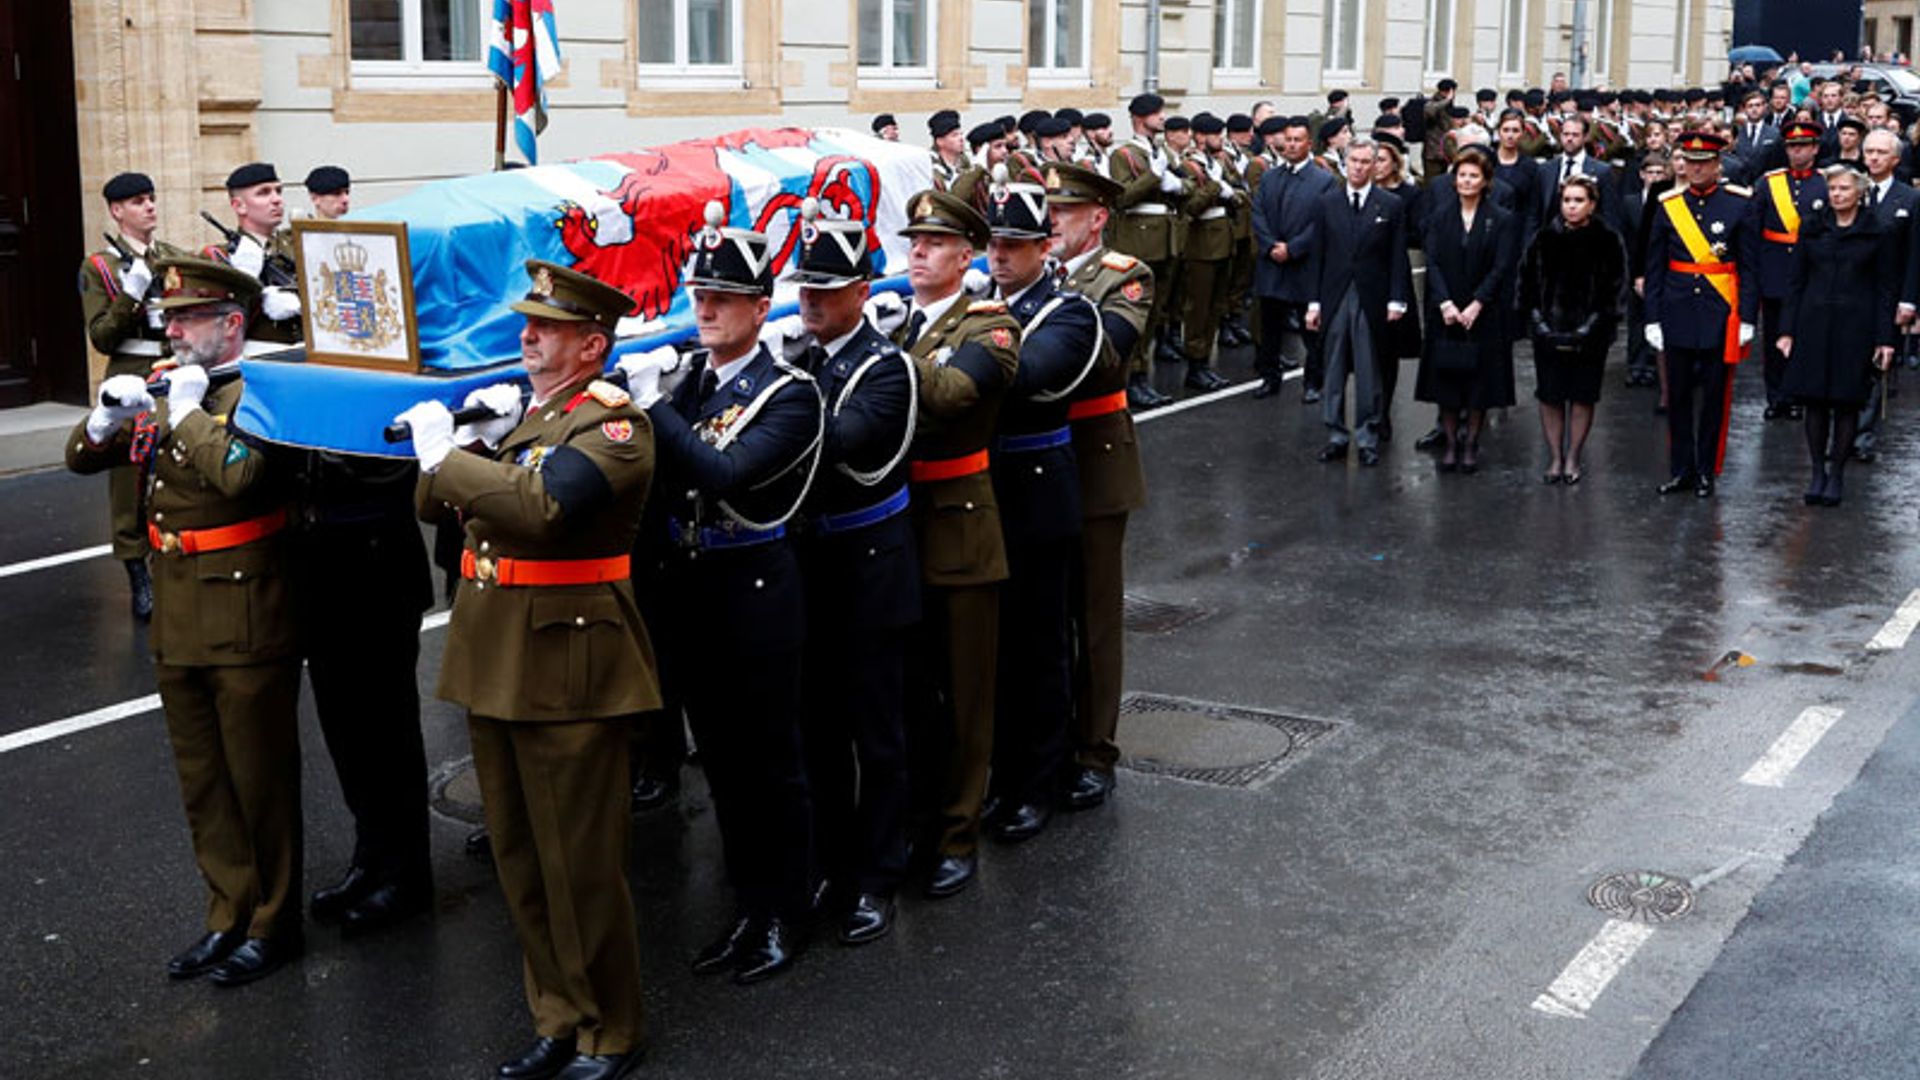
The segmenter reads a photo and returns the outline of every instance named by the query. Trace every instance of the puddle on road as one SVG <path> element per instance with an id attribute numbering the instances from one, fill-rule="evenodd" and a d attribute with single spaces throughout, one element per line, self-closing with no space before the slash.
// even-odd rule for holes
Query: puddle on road
<path id="1" fill-rule="evenodd" d="M 1699 675 L 1705 682 L 1722 682 L 1728 673 L 1743 668 L 1761 666 L 1761 661 L 1751 655 L 1739 650 L 1731 650 L 1723 655 L 1708 669 Z M 1843 666 L 1833 664 L 1801 661 L 1797 662 L 1770 662 L 1765 664 L 1766 669 L 1783 674 L 1830 677 L 1843 675 L 1846 671 Z"/>

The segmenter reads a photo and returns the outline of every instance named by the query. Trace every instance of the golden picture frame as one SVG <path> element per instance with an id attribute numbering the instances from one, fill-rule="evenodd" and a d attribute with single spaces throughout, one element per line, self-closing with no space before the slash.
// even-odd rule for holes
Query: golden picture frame
<path id="1" fill-rule="evenodd" d="M 421 367 L 407 227 L 403 222 L 298 219 L 293 224 L 293 241 L 302 305 L 302 323 L 308 362 L 414 375 Z"/>

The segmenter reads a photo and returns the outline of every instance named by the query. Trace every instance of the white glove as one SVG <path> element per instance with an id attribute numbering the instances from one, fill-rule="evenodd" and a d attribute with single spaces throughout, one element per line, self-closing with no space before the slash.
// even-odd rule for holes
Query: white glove
<path id="1" fill-rule="evenodd" d="M 890 335 L 907 320 L 909 312 L 908 306 L 898 293 L 889 291 L 873 293 L 864 306 L 865 317 L 881 334 Z"/>
<path id="2" fill-rule="evenodd" d="M 1185 186 L 1179 174 L 1170 169 L 1160 174 L 1159 183 L 1159 191 L 1168 194 L 1180 194 Z"/>
<path id="3" fill-rule="evenodd" d="M 1738 344 L 1743 347 L 1749 345 L 1753 340 L 1756 334 L 1756 325 L 1744 322 L 1739 325 L 1738 336 Z"/>
<path id="4" fill-rule="evenodd" d="M 451 434 L 456 445 L 468 445 L 476 441 L 484 443 L 489 449 L 497 448 L 519 423 L 524 408 L 520 388 L 514 383 L 499 383 L 475 389 L 467 395 L 462 407 L 483 406 L 494 413 L 496 417 L 457 426 Z"/>
<path id="5" fill-rule="evenodd" d="M 994 285 L 993 279 L 986 273 L 974 267 L 970 267 L 963 273 L 963 290 L 971 295 L 980 296 L 987 296 L 991 295 Z"/>
<path id="6" fill-rule="evenodd" d="M 136 258 L 131 264 L 119 271 L 119 280 L 123 291 L 137 302 L 143 298 L 152 282 L 152 271 L 144 259 Z"/>
<path id="7" fill-rule="evenodd" d="M 144 381 L 138 375 L 126 374 L 107 378 L 100 386 L 101 400 L 90 412 L 86 424 L 87 439 L 96 445 L 103 444 L 120 425 L 154 408 L 153 399 L 146 389 Z"/>
<path id="8" fill-rule="evenodd" d="M 430 473 L 435 471 L 455 447 L 452 415 L 445 405 L 437 401 L 422 401 L 398 415 L 395 420 L 409 425 L 415 454 L 423 470 Z"/>
<path id="9" fill-rule="evenodd" d="M 263 269 L 266 255 L 265 249 L 252 237 L 244 235 L 229 256 L 229 264 L 258 279 Z"/>
<path id="10" fill-rule="evenodd" d="M 795 314 L 765 322 L 757 339 L 777 351 L 782 343 L 798 339 L 805 335 L 806 331 L 799 315 Z"/>
<path id="11" fill-rule="evenodd" d="M 1664 336 L 1661 326 L 1656 323 L 1648 323 L 1645 328 L 1645 340 L 1655 351 L 1664 351 Z"/>
<path id="12" fill-rule="evenodd" d="M 267 319 L 277 322 L 296 317 L 301 313 L 301 304 L 298 292 L 277 286 L 271 286 L 263 289 L 261 295 L 261 310 Z"/>
<path id="13" fill-rule="evenodd" d="M 169 389 L 167 396 L 171 421 L 176 424 L 182 417 L 201 408 L 203 399 L 209 385 L 209 379 L 207 369 L 197 364 L 186 364 L 171 370 L 167 374 Z"/>
<path id="14" fill-rule="evenodd" d="M 660 388 L 661 375 L 679 366 L 682 357 L 671 346 L 660 346 L 641 354 L 624 357 L 614 367 L 627 377 L 627 388 L 637 407 L 643 410 L 649 408 L 664 396 Z"/>

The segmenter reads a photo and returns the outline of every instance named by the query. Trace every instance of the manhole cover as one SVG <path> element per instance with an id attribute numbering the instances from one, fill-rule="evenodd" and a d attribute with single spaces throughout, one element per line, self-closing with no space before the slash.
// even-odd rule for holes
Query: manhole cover
<path id="1" fill-rule="evenodd" d="M 471 756 L 443 764 L 429 776 L 430 805 L 433 810 L 446 817 L 465 823 L 478 825 L 484 823 L 481 795 Z"/>
<path id="2" fill-rule="evenodd" d="M 1336 726 L 1330 722 L 1238 706 L 1225 705 L 1132 692 L 1122 699 L 1117 740 L 1122 750 L 1122 765 L 1136 772 L 1237 789 L 1256 789 L 1270 782 Z"/>
<path id="3" fill-rule="evenodd" d="M 1647 923 L 1663 923 L 1675 920 L 1689 913 L 1694 905 L 1694 889 L 1684 880 L 1660 873 L 1645 871 L 1626 871 L 1607 875 L 1593 884 L 1587 894 L 1589 902 L 1597 909 L 1618 919 Z"/>
<path id="4" fill-rule="evenodd" d="M 1126 630 L 1141 633 L 1167 633 L 1203 619 L 1209 614 L 1205 609 L 1197 606 L 1158 600 L 1127 592 L 1123 597 L 1123 622 Z"/>

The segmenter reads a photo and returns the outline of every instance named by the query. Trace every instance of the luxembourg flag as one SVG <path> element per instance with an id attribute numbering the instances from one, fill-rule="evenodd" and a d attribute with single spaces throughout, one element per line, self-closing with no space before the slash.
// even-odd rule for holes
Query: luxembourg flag
<path id="1" fill-rule="evenodd" d="M 559 71 L 561 64 L 552 0 L 494 0 L 488 68 L 510 94 L 516 144 L 528 165 L 537 163 L 537 136 L 547 125 L 545 83 Z"/>

